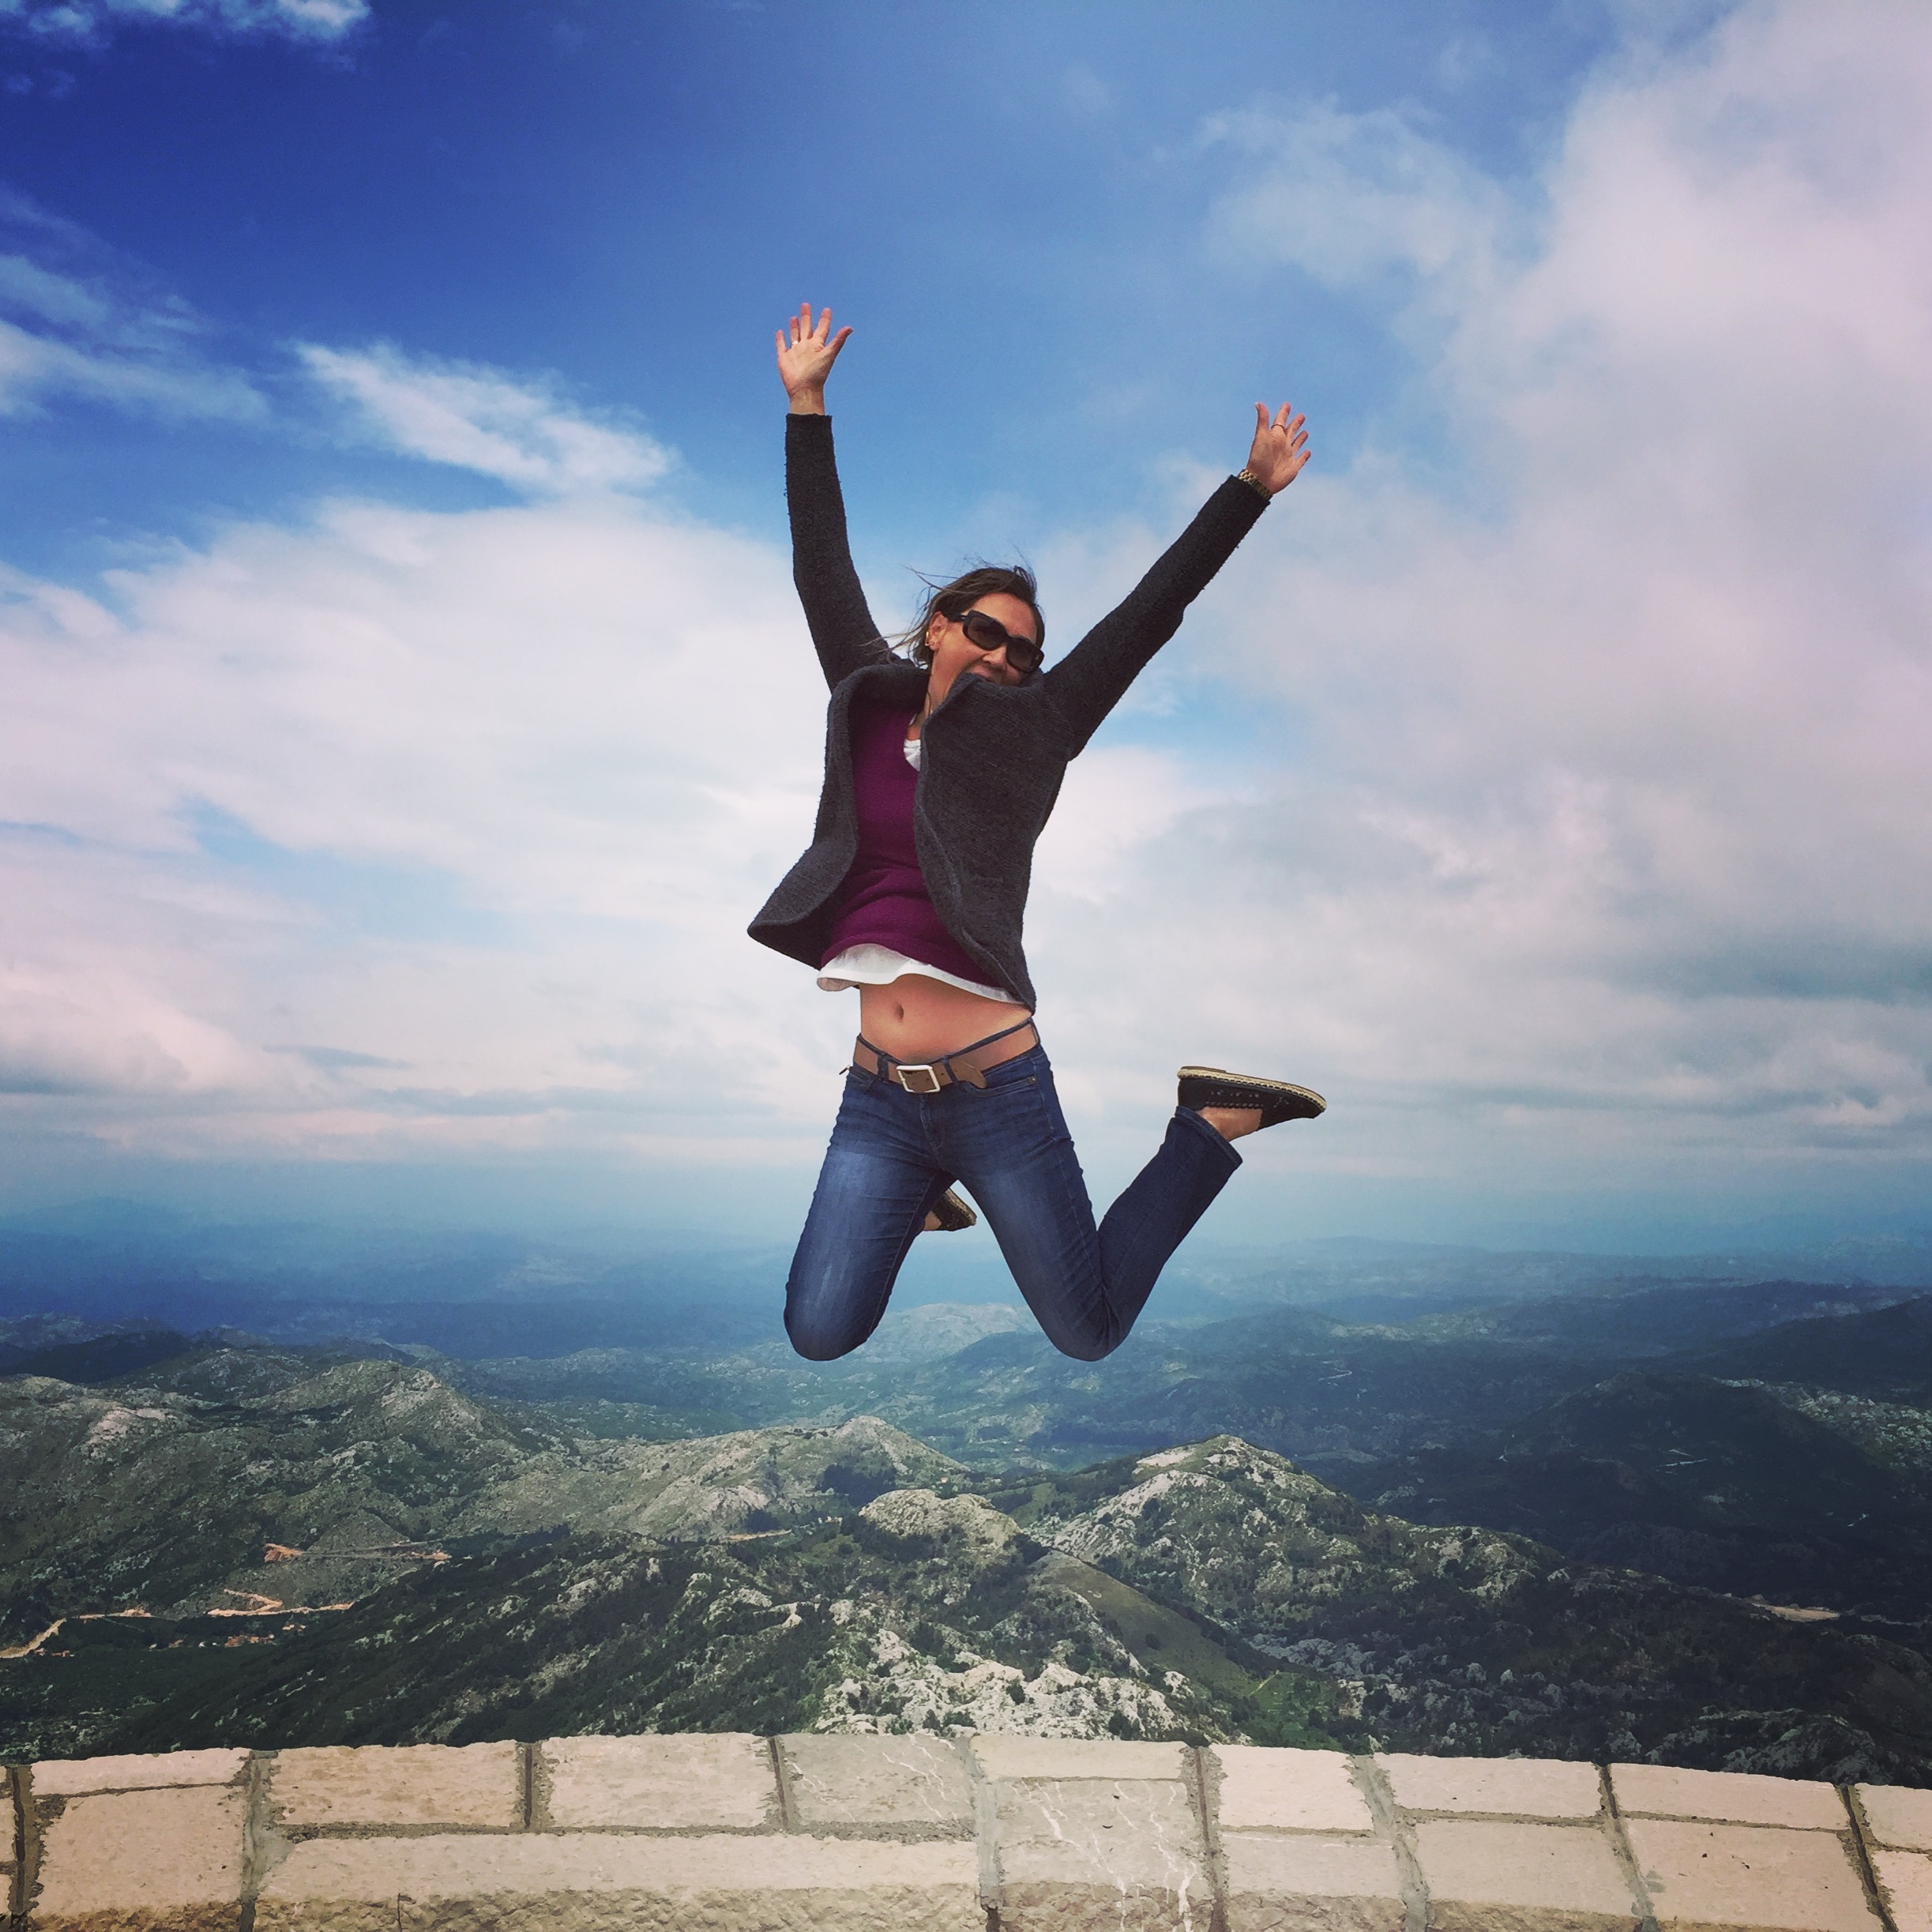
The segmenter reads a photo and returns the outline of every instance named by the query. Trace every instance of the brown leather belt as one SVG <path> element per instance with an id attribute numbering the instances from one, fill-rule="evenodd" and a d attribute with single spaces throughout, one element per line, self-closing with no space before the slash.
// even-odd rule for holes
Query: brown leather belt
<path id="1" fill-rule="evenodd" d="M 986 1072 L 1038 1046 L 1038 1032 L 1030 1020 L 954 1053 L 926 1063 L 908 1063 L 896 1060 L 859 1036 L 854 1048 L 853 1063 L 863 1071 L 888 1078 L 911 1094 L 931 1096 L 954 1083 L 984 1088 Z"/>

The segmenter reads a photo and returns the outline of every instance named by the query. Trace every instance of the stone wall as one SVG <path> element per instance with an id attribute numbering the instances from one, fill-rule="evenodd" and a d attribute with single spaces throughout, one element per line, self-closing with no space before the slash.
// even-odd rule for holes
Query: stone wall
<path id="1" fill-rule="evenodd" d="M 836 1932 L 1932 1932 L 1932 1792 L 1633 1766 L 1340 1753 L 924 1734 L 902 1737 L 675 1735 L 394 1748 L 218 1750 L 36 1764 L 6 1772 L 12 1830 L 0 1859 L 16 1932 L 381 1932 L 513 1926 L 517 1931 Z"/>

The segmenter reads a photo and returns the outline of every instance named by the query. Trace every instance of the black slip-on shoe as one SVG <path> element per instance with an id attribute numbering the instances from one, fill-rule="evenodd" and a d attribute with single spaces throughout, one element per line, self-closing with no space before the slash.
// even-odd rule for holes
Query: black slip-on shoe
<path id="1" fill-rule="evenodd" d="M 1260 1109 L 1262 1128 L 1294 1119 L 1314 1118 L 1325 1111 L 1326 1100 L 1313 1090 L 1283 1081 L 1236 1074 L 1214 1068 L 1189 1065 L 1178 1069 L 1178 1105 L 1195 1111 L 1211 1107 Z"/>
<path id="2" fill-rule="evenodd" d="M 931 1218 L 937 1221 L 937 1228 L 928 1231 L 960 1231 L 975 1225 L 979 1218 L 975 1208 L 955 1190 L 949 1187 L 939 1198 L 930 1212 Z"/>

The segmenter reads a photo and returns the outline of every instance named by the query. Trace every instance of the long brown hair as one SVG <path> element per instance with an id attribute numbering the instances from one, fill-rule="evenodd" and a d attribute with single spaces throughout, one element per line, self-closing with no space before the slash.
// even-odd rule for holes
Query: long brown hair
<path id="1" fill-rule="evenodd" d="M 1034 618 L 1036 640 L 1043 648 L 1046 624 L 1037 600 L 1037 583 L 1034 573 L 1025 565 L 1000 566 L 980 564 L 947 583 L 938 584 L 922 577 L 927 592 L 915 623 L 900 640 L 900 647 L 921 667 L 930 666 L 930 652 L 927 641 L 928 627 L 935 614 L 956 621 L 982 598 L 997 593 L 1008 595 L 1027 604 Z"/>

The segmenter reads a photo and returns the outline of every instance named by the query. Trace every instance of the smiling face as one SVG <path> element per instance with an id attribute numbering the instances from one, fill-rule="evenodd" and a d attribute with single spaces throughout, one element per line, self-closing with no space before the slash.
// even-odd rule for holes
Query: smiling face
<path id="1" fill-rule="evenodd" d="M 1024 674 L 1008 663 L 1005 647 L 989 652 L 970 641 L 960 621 L 935 612 L 927 626 L 927 641 L 932 656 L 928 686 L 930 706 L 937 708 L 961 676 L 975 676 L 1001 684 L 1017 685 Z M 970 609 L 983 611 L 1015 636 L 1034 640 L 1037 634 L 1032 610 L 1023 600 L 1004 592 L 992 592 L 975 600 Z"/>

